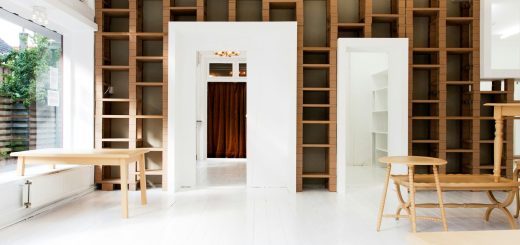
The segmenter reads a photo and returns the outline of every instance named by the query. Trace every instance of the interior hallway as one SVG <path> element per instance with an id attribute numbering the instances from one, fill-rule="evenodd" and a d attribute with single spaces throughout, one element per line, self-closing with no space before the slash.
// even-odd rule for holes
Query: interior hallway
<path id="1" fill-rule="evenodd" d="M 149 191 L 149 204 L 146 208 L 139 206 L 139 192 L 130 192 L 130 219 L 120 219 L 120 193 L 97 191 L 86 195 L 63 206 L 6 229 L 0 231 L 1 244 L 183 244 L 241 245 L 245 244 L 272 245 L 292 244 L 296 245 L 337 244 L 405 244 L 410 228 L 408 220 L 397 221 L 384 218 L 381 232 L 375 232 L 376 216 L 382 187 L 381 168 L 353 167 L 348 169 L 349 179 L 358 184 L 349 186 L 348 193 L 344 195 L 320 190 L 310 190 L 297 194 L 289 193 L 286 189 L 268 188 L 246 188 L 243 184 L 245 180 L 245 163 L 240 161 L 223 163 L 211 161 L 199 168 L 198 176 L 205 176 L 205 180 L 200 180 L 201 188 L 176 194 L 176 202 L 169 206 L 167 194 L 157 189 Z M 494 212 L 489 223 L 483 221 L 484 209 L 448 209 L 447 214 L 450 231 L 510 229 L 506 219 L 500 212 Z M 486 198 L 484 193 L 455 193 L 446 193 L 447 201 L 477 201 Z M 417 221 L 418 232 L 439 231 L 443 230 L 441 224 L 427 221 Z M 397 202 L 394 193 L 389 193 L 387 210 L 393 212 Z M 435 193 L 419 193 L 418 201 L 435 200 Z M 438 214 L 437 209 L 419 210 L 418 214 Z M 365 182 L 358 182 L 354 176 L 365 176 Z"/>

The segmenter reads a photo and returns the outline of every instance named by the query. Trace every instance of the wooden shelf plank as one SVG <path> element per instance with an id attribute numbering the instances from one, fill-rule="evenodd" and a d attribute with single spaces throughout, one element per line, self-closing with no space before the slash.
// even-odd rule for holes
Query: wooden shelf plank
<path id="1" fill-rule="evenodd" d="M 441 8 L 413 8 L 413 12 L 414 16 L 423 16 L 427 17 L 437 15 L 439 15 L 440 9 Z"/>
<path id="2" fill-rule="evenodd" d="M 303 51 L 305 52 L 314 53 L 326 53 L 330 52 L 331 48 L 329 47 L 303 47 Z"/>
<path id="3" fill-rule="evenodd" d="M 162 61 L 163 59 L 163 57 L 161 56 L 137 56 L 135 57 L 137 61 L 143 61 L 141 62 L 152 61 Z"/>
<path id="4" fill-rule="evenodd" d="M 332 106 L 329 104 L 304 104 L 302 105 L 305 109 L 305 107 L 314 108 L 328 108 Z"/>
<path id="5" fill-rule="evenodd" d="M 101 100 L 101 101 L 106 102 L 129 102 L 132 100 L 125 98 L 104 98 L 102 99 Z"/>
<path id="6" fill-rule="evenodd" d="M 127 119 L 131 117 L 130 115 L 98 115 L 102 117 L 100 118 L 106 118 L 110 119 L 111 118 L 116 119 L 120 118 L 118 119 Z"/>
<path id="7" fill-rule="evenodd" d="M 438 120 L 439 118 L 439 116 L 412 116 L 412 120 Z"/>
<path id="8" fill-rule="evenodd" d="M 302 175 L 302 178 L 317 178 L 319 179 L 328 178 L 331 176 L 327 173 L 311 172 L 305 173 L 305 171 Z"/>
<path id="9" fill-rule="evenodd" d="M 467 54 L 471 53 L 476 50 L 473 48 L 446 48 L 446 50 L 448 53 L 449 54 Z"/>
<path id="10" fill-rule="evenodd" d="M 331 91 L 331 89 L 329 88 L 313 87 L 305 87 L 301 89 L 304 91 Z"/>
<path id="11" fill-rule="evenodd" d="M 372 14 L 372 21 L 375 22 L 385 22 L 383 23 L 392 22 L 396 22 L 399 18 L 399 14 Z"/>
<path id="12" fill-rule="evenodd" d="M 338 23 L 338 29 L 341 30 L 360 30 L 364 29 L 365 25 L 365 23 Z"/>
<path id="13" fill-rule="evenodd" d="M 162 40 L 165 35 L 164 33 L 160 32 L 139 32 L 135 34 L 138 39 L 143 40 Z"/>
<path id="14" fill-rule="evenodd" d="M 100 10 L 103 16 L 124 17 L 130 15 L 130 9 L 114 8 L 105 8 Z"/>
<path id="15" fill-rule="evenodd" d="M 440 52 L 440 49 L 438 48 L 425 47 L 423 48 L 412 48 L 412 51 L 415 53 L 431 53 Z"/>
<path id="16" fill-rule="evenodd" d="M 439 143 L 439 140 L 429 139 L 425 139 L 421 140 L 412 140 L 412 143 L 419 144 L 435 144 Z"/>
<path id="17" fill-rule="evenodd" d="M 101 69 L 106 70 L 120 71 L 129 70 L 129 66 L 113 65 L 104 65 L 100 66 Z"/>
<path id="18" fill-rule="evenodd" d="M 446 84 L 449 85 L 471 85 L 475 82 L 473 81 L 447 81 Z"/>
<path id="19" fill-rule="evenodd" d="M 412 68 L 417 69 L 438 69 L 440 68 L 440 64 L 414 64 L 413 63 Z"/>
<path id="20" fill-rule="evenodd" d="M 465 24 L 471 24 L 474 19 L 473 17 L 447 17 L 446 19 L 446 23 L 449 25 L 458 24 L 456 25 Z"/>
<path id="21" fill-rule="evenodd" d="M 153 86 L 155 87 L 162 86 L 165 84 L 162 82 L 138 82 L 137 81 L 136 86 L 148 87 L 146 86 Z"/>
<path id="22" fill-rule="evenodd" d="M 449 120 L 472 120 L 475 119 L 471 116 L 447 116 L 446 119 Z"/>
<path id="23" fill-rule="evenodd" d="M 332 121 L 324 120 L 302 120 L 302 123 L 305 124 L 330 124 L 331 122 Z"/>
<path id="24" fill-rule="evenodd" d="M 102 36 L 104 38 L 102 39 L 117 40 L 122 40 L 129 39 L 130 33 L 128 32 L 97 32 L 97 34 Z"/>
<path id="25" fill-rule="evenodd" d="M 196 14 L 197 8 L 196 6 L 177 6 L 173 7 L 170 7 L 170 11 L 173 13 L 179 14 L 179 13 L 183 14 L 187 14 L 192 13 Z"/>
<path id="26" fill-rule="evenodd" d="M 438 104 L 439 102 L 439 100 L 412 100 L 412 103 L 425 104 Z"/>
<path id="27" fill-rule="evenodd" d="M 471 153 L 474 151 L 471 149 L 446 149 L 446 152 L 451 153 Z"/>
<path id="28" fill-rule="evenodd" d="M 302 65 L 305 70 L 305 68 L 308 69 L 329 69 L 331 65 L 329 64 L 304 64 Z"/>
<path id="29" fill-rule="evenodd" d="M 135 117 L 139 119 L 162 119 L 165 117 L 161 115 L 136 115 Z"/>
<path id="30" fill-rule="evenodd" d="M 329 144 L 302 144 L 302 147 L 305 148 L 327 148 L 332 146 Z"/>
<path id="31" fill-rule="evenodd" d="M 102 138 L 101 141 L 104 142 L 128 142 L 131 140 L 128 138 Z"/>

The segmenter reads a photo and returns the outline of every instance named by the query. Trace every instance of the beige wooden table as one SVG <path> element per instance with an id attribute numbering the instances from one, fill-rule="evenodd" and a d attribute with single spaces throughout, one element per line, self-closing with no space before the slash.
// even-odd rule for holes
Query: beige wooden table
<path id="1" fill-rule="evenodd" d="M 130 163 L 138 162 L 140 173 L 141 204 L 145 206 L 147 202 L 146 189 L 146 181 L 144 159 L 144 154 L 150 151 L 146 149 L 114 149 L 92 150 L 74 150 L 53 148 L 51 149 L 44 149 L 24 151 L 11 153 L 11 156 L 18 156 L 17 169 L 18 173 L 23 176 L 25 173 L 25 166 L 28 164 L 46 164 L 54 166 L 56 164 L 94 165 L 120 166 L 121 186 L 121 196 L 122 218 L 128 218 L 128 171 Z"/>
<path id="2" fill-rule="evenodd" d="M 520 231 L 514 230 L 494 230 L 492 231 L 474 231 L 452 232 L 447 233 L 445 232 L 434 232 L 412 233 L 407 236 L 407 244 L 414 245 L 475 245 L 508 244 L 517 244 L 520 239 Z"/>
<path id="3" fill-rule="evenodd" d="M 377 224 L 377 231 L 381 230 L 380 229 L 382 217 L 390 217 L 398 219 L 401 218 L 410 218 L 412 225 L 412 232 L 416 232 L 416 218 L 438 221 L 442 221 L 443 225 L 444 231 L 448 230 L 442 195 L 438 173 L 438 167 L 442 165 L 446 165 L 447 161 L 442 159 L 429 157 L 413 156 L 391 156 L 379 158 L 379 162 L 387 164 L 385 181 L 384 188 L 379 210 Z M 438 197 L 438 203 L 441 213 L 441 219 L 436 217 L 416 216 L 415 190 L 414 185 L 415 183 L 414 178 L 415 166 L 432 166 L 433 169 L 435 185 Z M 389 182 L 391 175 L 391 170 L 392 164 L 400 164 L 407 165 L 408 169 L 409 195 L 409 199 L 407 203 L 405 203 L 400 190 L 400 185 L 396 184 L 396 189 L 400 205 L 395 215 L 384 215 L 384 209 Z M 400 214 L 403 209 L 409 214 L 406 216 Z"/>

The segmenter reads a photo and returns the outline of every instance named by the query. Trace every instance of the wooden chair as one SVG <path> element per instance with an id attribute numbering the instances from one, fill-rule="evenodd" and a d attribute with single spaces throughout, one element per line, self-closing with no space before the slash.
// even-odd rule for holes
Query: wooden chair
<path id="1" fill-rule="evenodd" d="M 425 219 L 435 221 L 442 221 L 443 225 L 444 231 L 448 230 L 443 201 L 441 187 L 439 179 L 438 170 L 439 166 L 446 165 L 447 161 L 442 159 L 428 157 L 410 156 L 398 156 L 396 157 L 384 157 L 379 159 L 380 162 L 387 164 L 386 172 L 386 176 L 383 193 L 380 205 L 377 223 L 377 231 L 380 231 L 381 221 L 383 217 L 401 218 L 406 217 L 410 218 L 412 225 L 412 232 L 416 232 L 416 219 Z M 433 169 L 433 179 L 438 198 L 438 207 L 440 208 L 441 218 L 425 216 L 416 216 L 416 206 L 415 199 L 416 185 L 419 184 L 415 176 L 415 166 L 431 166 Z M 384 208 L 386 200 L 386 196 L 390 177 L 394 180 L 398 197 L 400 204 L 395 215 L 384 215 Z M 395 175 L 391 176 L 391 172 L 392 164 L 403 164 L 408 166 L 408 175 Z M 405 203 L 400 190 L 401 184 L 409 189 L 409 200 Z M 409 214 L 407 215 L 402 215 L 400 214 L 403 209 Z"/>

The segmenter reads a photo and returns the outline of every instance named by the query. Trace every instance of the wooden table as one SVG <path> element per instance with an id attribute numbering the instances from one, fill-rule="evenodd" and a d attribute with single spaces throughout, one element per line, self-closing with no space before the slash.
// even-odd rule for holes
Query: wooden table
<path id="1" fill-rule="evenodd" d="M 432 166 L 433 169 L 435 185 L 438 197 L 438 203 L 441 213 L 441 217 L 440 221 L 442 221 L 444 230 L 448 230 L 442 195 L 438 173 L 439 166 L 446 165 L 447 161 L 442 159 L 429 157 L 413 156 L 392 156 L 388 157 L 383 157 L 378 160 L 387 165 L 385 183 L 379 211 L 377 223 L 377 231 L 381 230 L 380 229 L 382 217 L 390 217 L 398 219 L 402 217 L 410 218 L 412 225 L 412 232 L 416 232 L 416 219 L 418 218 L 439 221 L 438 217 L 416 217 L 416 211 L 414 177 L 415 166 Z M 408 166 L 409 198 L 408 202 L 405 203 L 400 190 L 400 185 L 396 184 L 396 188 L 400 205 L 395 215 L 383 215 L 389 181 L 391 176 L 391 168 L 392 164 L 403 164 Z M 409 214 L 406 216 L 400 214 L 403 209 Z"/>
<path id="2" fill-rule="evenodd" d="M 503 149 L 503 124 L 504 117 L 509 116 L 515 117 L 516 116 L 520 116 L 520 103 L 486 103 L 485 106 L 493 106 L 494 108 L 495 129 L 494 148 L 494 166 L 493 173 L 495 178 L 495 182 L 498 182 L 501 176 L 501 160 Z"/>
<path id="3" fill-rule="evenodd" d="M 147 202 L 146 189 L 146 183 L 144 154 L 150 151 L 146 149 L 114 149 L 92 150 L 74 150 L 53 148 L 51 149 L 44 149 L 24 151 L 11 153 L 11 156 L 18 156 L 17 169 L 18 173 L 23 176 L 25 173 L 25 166 L 28 164 L 48 164 L 53 166 L 56 164 L 94 165 L 120 166 L 121 186 L 121 196 L 122 218 L 128 218 L 128 171 L 130 163 L 138 162 L 139 168 L 141 196 L 141 204 L 145 206 Z"/>
<path id="4" fill-rule="evenodd" d="M 494 230 L 492 231 L 471 231 L 442 233 L 440 232 L 433 232 L 413 233 L 407 236 L 407 244 L 420 245 L 474 245 L 504 244 L 514 244 L 520 242 L 520 232 L 516 230 Z"/>

